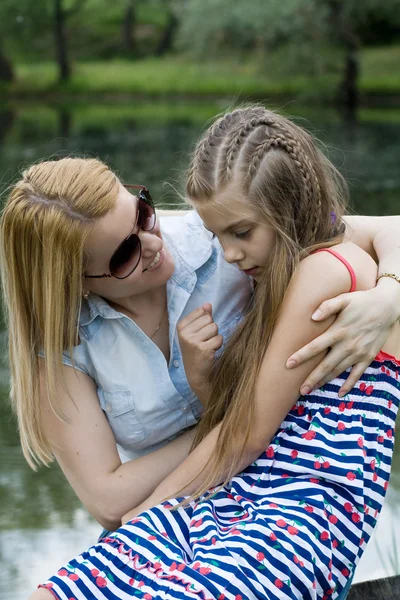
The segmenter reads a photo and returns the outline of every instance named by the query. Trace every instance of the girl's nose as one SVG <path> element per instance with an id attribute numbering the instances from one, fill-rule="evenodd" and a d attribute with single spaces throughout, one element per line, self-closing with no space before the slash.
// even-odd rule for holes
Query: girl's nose
<path id="1" fill-rule="evenodd" d="M 244 256 L 243 252 L 240 249 L 232 247 L 225 247 L 224 250 L 224 258 L 227 262 L 232 264 L 240 261 L 243 260 Z"/>

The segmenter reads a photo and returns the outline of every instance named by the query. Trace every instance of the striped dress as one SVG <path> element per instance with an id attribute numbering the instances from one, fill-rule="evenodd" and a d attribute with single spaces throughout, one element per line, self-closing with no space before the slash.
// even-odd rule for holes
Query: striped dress
<path id="1" fill-rule="evenodd" d="M 298 400 L 275 435 L 266 451 L 251 465 L 235 477 L 211 499 L 198 501 L 183 509 L 168 511 L 178 500 L 163 503 L 142 514 L 68 563 L 43 585 L 59 600 L 81 599 L 116 600 L 135 598 L 147 600 L 194 599 L 198 600 L 313 599 L 333 600 L 339 596 L 365 549 L 380 512 L 388 484 L 394 444 L 394 429 L 400 394 L 400 362 L 382 351 L 368 368 L 355 388 L 342 400 L 337 395 L 346 373 Z"/>
<path id="2" fill-rule="evenodd" d="M 207 500 L 201 499 L 175 511 L 168 510 L 182 499 L 174 499 L 150 509 L 101 540 L 61 569 L 43 585 L 59 600 L 124 600 L 130 598 L 145 600 L 251 600 L 338 599 L 352 575 L 376 524 L 387 491 L 394 446 L 394 430 L 400 395 L 400 361 L 381 351 L 346 398 L 338 398 L 338 392 L 347 376 L 347 372 L 297 401 L 267 448 L 258 459 Z M 354 291 L 356 284 L 354 271 L 340 255 L 328 249 L 349 268 Z"/>

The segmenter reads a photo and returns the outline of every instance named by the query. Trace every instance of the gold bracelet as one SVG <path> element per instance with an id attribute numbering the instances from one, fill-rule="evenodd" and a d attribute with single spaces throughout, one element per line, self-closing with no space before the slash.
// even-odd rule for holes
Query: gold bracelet
<path id="1" fill-rule="evenodd" d="M 392 273 L 387 273 L 385 272 L 378 276 L 377 280 L 378 282 L 380 278 L 385 277 L 389 277 L 395 280 L 399 283 L 400 283 L 400 276 Z"/>

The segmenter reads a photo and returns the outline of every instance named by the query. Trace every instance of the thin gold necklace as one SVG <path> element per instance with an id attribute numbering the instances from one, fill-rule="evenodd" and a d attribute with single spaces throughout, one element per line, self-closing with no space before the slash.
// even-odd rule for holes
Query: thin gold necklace
<path id="1" fill-rule="evenodd" d="M 164 310 L 160 321 L 156 329 L 152 335 L 150 336 L 150 340 L 154 339 L 153 338 L 156 334 L 160 328 L 162 323 L 164 319 L 164 316 L 166 312 L 167 308 L 167 303 L 164 308 Z"/>

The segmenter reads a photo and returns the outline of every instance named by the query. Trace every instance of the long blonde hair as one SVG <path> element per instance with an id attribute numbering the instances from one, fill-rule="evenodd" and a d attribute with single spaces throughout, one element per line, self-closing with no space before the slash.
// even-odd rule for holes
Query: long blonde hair
<path id="1" fill-rule="evenodd" d="M 119 181 L 106 165 L 96 159 L 64 158 L 56 161 L 46 161 L 32 166 L 23 173 L 21 178 L 12 188 L 2 213 L 0 229 L 1 233 L 0 253 L 3 294 L 8 331 L 12 405 L 17 416 L 23 454 L 32 468 L 41 463 L 48 464 L 53 458 L 49 441 L 41 426 L 40 377 L 39 351 L 44 351 L 46 385 L 50 407 L 58 417 L 64 418 L 55 392 L 62 379 L 62 351 L 68 350 L 72 358 L 72 347 L 77 344 L 77 329 L 83 291 L 84 245 L 97 219 L 108 213 L 115 205 L 119 189 Z"/>
<path id="2" fill-rule="evenodd" d="M 215 482 L 224 478 L 223 486 L 237 471 L 250 435 L 254 412 L 255 386 L 262 361 L 276 323 L 282 302 L 294 272 L 303 257 L 320 247 L 332 245 L 342 240 L 345 227 L 342 219 L 347 197 L 347 186 L 340 174 L 318 148 L 312 136 L 289 120 L 259 105 L 234 110 L 220 118 L 207 130 L 194 151 L 187 176 L 186 195 L 195 206 L 206 205 L 230 183 L 236 184 L 243 200 L 251 205 L 257 212 L 258 222 L 271 226 L 276 232 L 276 240 L 269 263 L 257 285 L 253 304 L 242 324 L 231 338 L 212 372 L 212 388 L 205 412 L 196 431 L 192 449 L 196 447 L 214 427 L 221 423 L 221 428 L 215 451 L 202 473 L 207 473 L 204 483 L 191 497 L 196 498 L 204 494 Z M 230 456 L 229 474 L 222 477 L 221 467 Z"/>

